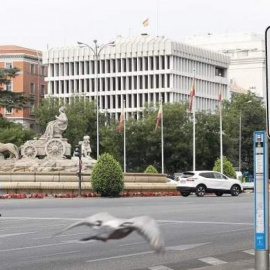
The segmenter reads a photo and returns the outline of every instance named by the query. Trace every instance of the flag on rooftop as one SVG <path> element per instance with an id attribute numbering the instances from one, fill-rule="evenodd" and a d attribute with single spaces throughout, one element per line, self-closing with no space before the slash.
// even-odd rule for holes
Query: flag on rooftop
<path id="1" fill-rule="evenodd" d="M 145 27 L 149 25 L 149 18 L 147 18 L 147 19 L 143 21 L 143 26 Z"/>
<path id="2" fill-rule="evenodd" d="M 195 78 L 193 78 L 192 84 L 189 97 L 189 110 L 191 113 L 193 104 L 193 99 L 195 95 Z"/>

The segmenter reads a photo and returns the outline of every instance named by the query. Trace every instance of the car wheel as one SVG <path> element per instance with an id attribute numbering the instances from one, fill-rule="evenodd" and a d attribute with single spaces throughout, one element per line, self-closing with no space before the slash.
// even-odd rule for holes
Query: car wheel
<path id="1" fill-rule="evenodd" d="M 234 196 L 238 196 L 240 193 L 240 187 L 237 185 L 233 185 L 231 189 L 231 195 Z"/>
<path id="2" fill-rule="evenodd" d="M 218 192 L 215 192 L 216 196 L 222 196 L 223 194 L 224 193 L 220 191 L 216 191 Z"/>
<path id="3" fill-rule="evenodd" d="M 191 192 L 187 191 L 183 191 L 185 192 L 180 192 L 180 194 L 184 197 L 185 197 L 189 196 Z"/>
<path id="4" fill-rule="evenodd" d="M 205 195 L 206 189 L 204 185 L 199 185 L 198 187 L 197 185 L 196 191 L 196 195 L 199 197 L 203 197 Z"/>

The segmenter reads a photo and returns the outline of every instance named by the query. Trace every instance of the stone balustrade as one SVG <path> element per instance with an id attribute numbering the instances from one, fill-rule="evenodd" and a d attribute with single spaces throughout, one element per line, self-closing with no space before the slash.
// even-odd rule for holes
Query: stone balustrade
<path id="1" fill-rule="evenodd" d="M 0 190 L 2 194 L 9 193 L 18 193 L 22 192 L 27 193 L 33 193 L 40 192 L 48 194 L 66 192 L 78 192 L 78 177 L 73 173 L 48 172 L 48 173 L 43 172 L 37 173 L 16 173 L 0 172 Z M 124 191 L 171 191 L 176 190 L 176 185 L 166 183 L 166 175 L 160 174 L 131 173 L 126 173 L 124 176 Z M 89 192 L 93 192 L 90 180 L 90 174 L 82 174 L 82 184 L 81 182 L 82 191 Z"/>

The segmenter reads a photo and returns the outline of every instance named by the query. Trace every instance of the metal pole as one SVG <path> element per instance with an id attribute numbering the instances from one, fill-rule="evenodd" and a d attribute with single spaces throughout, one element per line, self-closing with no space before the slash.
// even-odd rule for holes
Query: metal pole
<path id="1" fill-rule="evenodd" d="M 160 107 L 161 105 L 161 146 L 162 162 L 162 174 L 164 174 L 164 143 L 163 128 L 163 110 L 162 99 L 159 101 L 161 102 Z"/>
<path id="2" fill-rule="evenodd" d="M 241 132 L 242 120 L 241 111 L 240 109 L 240 113 L 239 126 L 239 170 L 241 173 L 241 136 L 242 136 Z"/>
<path id="3" fill-rule="evenodd" d="M 94 50 L 95 62 L 95 84 L 96 102 L 96 114 L 97 114 L 96 119 L 97 125 L 96 123 L 97 133 L 97 160 L 99 157 L 99 102 L 98 85 L 98 54 L 97 50 L 98 48 L 97 44 L 97 40 L 95 40 L 93 41 L 95 46 Z"/>
<path id="4" fill-rule="evenodd" d="M 124 173 L 126 173 L 126 130 L 125 125 L 126 117 L 125 106 L 126 108 L 125 101 L 124 99 L 124 106 L 123 110 L 124 108 L 124 113 L 123 117 L 124 117 L 123 121 L 124 137 Z"/>
<path id="5" fill-rule="evenodd" d="M 196 128 L 196 119 L 195 115 L 196 105 L 196 93 L 194 93 L 192 99 L 193 97 L 193 171 L 197 170 L 196 169 L 196 134 L 195 136 Z M 194 86 L 193 86 L 195 90 L 195 69 L 193 69 L 193 82 Z"/>
<path id="6" fill-rule="evenodd" d="M 81 197 L 81 178 L 82 172 L 81 174 L 82 166 L 82 157 L 81 159 L 82 152 L 81 154 L 82 150 L 82 146 L 80 143 L 79 147 L 80 151 L 79 149 L 79 170 L 78 175 L 79 181 L 78 196 Z"/>
<path id="7" fill-rule="evenodd" d="M 220 167 L 220 171 L 223 175 L 223 142 L 222 125 L 222 96 L 221 85 L 221 81 L 220 79 L 219 88 L 219 94 L 221 95 L 220 98 L 220 105 L 219 103 L 220 107 L 220 161 L 221 165 Z M 222 74 L 218 75 L 221 76 L 221 75 Z"/>
<path id="8" fill-rule="evenodd" d="M 87 44 L 80 42 L 76 42 L 81 46 L 85 46 L 89 48 L 93 53 L 95 62 L 95 89 L 97 106 L 96 107 L 96 113 L 97 115 L 96 119 L 97 123 L 97 160 L 99 156 L 99 140 L 100 142 L 99 135 L 99 108 L 100 106 L 99 101 L 98 76 L 98 64 L 99 56 L 102 50 L 108 46 L 115 46 L 114 42 L 111 42 L 104 45 L 99 48 L 99 47 L 97 44 L 97 40 L 94 40 L 94 48 L 93 48 Z"/>

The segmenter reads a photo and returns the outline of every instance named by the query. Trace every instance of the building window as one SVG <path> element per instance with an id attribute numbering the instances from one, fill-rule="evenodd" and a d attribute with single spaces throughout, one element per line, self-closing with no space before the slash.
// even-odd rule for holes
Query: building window
<path id="1" fill-rule="evenodd" d="M 12 108 L 7 108 L 6 106 L 5 110 L 5 114 L 12 114 Z"/>
<path id="2" fill-rule="evenodd" d="M 9 69 L 13 68 L 13 63 L 11 62 L 6 62 L 5 64 L 5 68 L 8 69 Z"/>
<path id="3" fill-rule="evenodd" d="M 41 75 L 43 76 L 47 75 L 45 73 L 45 67 L 43 65 L 41 68 Z"/>
<path id="4" fill-rule="evenodd" d="M 41 96 L 44 96 L 45 94 L 45 85 L 41 85 Z"/>
<path id="5" fill-rule="evenodd" d="M 6 85 L 6 91 L 13 91 L 13 86 L 12 88 L 13 84 L 12 81 L 9 81 Z"/>
<path id="6" fill-rule="evenodd" d="M 35 94 L 35 87 L 34 83 L 30 83 L 30 94 L 33 95 Z"/>
<path id="7" fill-rule="evenodd" d="M 30 73 L 33 74 L 35 73 L 35 65 L 34 64 L 30 64 Z"/>
<path id="8" fill-rule="evenodd" d="M 215 67 L 215 75 L 218 76 L 225 77 L 225 69 L 220 67 Z"/>

